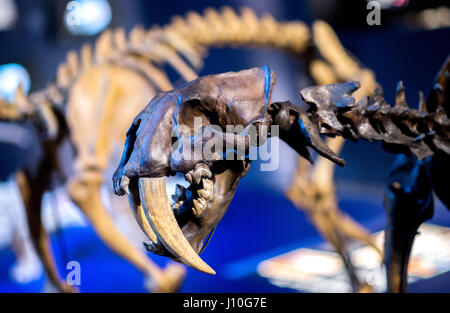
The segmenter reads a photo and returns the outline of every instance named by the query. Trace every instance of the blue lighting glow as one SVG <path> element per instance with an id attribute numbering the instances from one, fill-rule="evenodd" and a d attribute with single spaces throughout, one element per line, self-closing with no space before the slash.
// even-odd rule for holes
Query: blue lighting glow
<path id="1" fill-rule="evenodd" d="M 18 64 L 14 63 L 10 63 L 8 64 L 0 65 L 0 98 L 7 99 L 5 100 L 11 101 L 14 99 L 15 93 L 19 85 L 22 85 L 24 92 L 28 93 L 30 86 L 30 77 L 28 73 L 24 67 Z"/>
<path id="2" fill-rule="evenodd" d="M 79 35 L 88 36 L 97 34 L 104 30 L 109 24 L 111 22 L 112 14 L 111 8 L 107 0 L 79 0 L 68 2 L 64 16 L 64 24 L 69 32 L 75 35 Z"/>

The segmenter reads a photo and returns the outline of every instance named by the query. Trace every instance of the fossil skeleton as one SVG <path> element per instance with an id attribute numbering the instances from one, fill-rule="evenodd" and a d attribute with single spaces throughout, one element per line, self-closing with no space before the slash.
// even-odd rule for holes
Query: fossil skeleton
<path id="1" fill-rule="evenodd" d="M 187 14 L 186 18 L 175 17 L 171 23 L 163 28 L 155 27 L 147 32 L 138 27 L 133 29 L 127 39 L 123 29 L 105 32 L 97 41 L 93 51 L 89 45 L 82 47 L 80 59 L 74 51 L 68 54 L 67 61 L 58 68 L 56 81 L 43 90 L 26 97 L 20 87 L 13 105 L 3 103 L 0 107 L 0 115 L 3 120 L 32 120 L 41 136 L 45 156 L 40 163 L 17 174 L 17 179 L 28 215 L 29 225 L 35 245 L 52 282 L 62 290 L 71 291 L 70 287 L 61 282 L 55 269 L 40 216 L 42 194 L 51 188 L 51 172 L 58 173 L 62 181 L 68 181 L 67 188 L 72 199 L 87 216 L 100 236 L 113 250 L 126 258 L 146 274 L 155 278 L 157 290 L 168 291 L 175 289 L 182 276 L 182 269 L 170 265 L 165 273 L 158 269 L 146 256 L 129 244 L 115 228 L 110 218 L 106 213 L 100 200 L 99 191 L 115 143 L 122 143 L 125 130 L 134 115 L 159 91 L 173 89 L 172 85 L 161 67 L 168 62 L 187 82 L 197 78 L 194 68 L 200 68 L 206 49 L 210 46 L 253 46 L 283 49 L 295 54 L 306 53 L 313 45 L 317 55 L 308 63 L 311 76 L 319 83 L 328 83 L 353 79 L 362 81 L 361 96 L 368 94 L 372 90 L 374 82 L 373 74 L 347 55 L 329 26 L 322 22 L 316 22 L 313 26 L 311 39 L 307 26 L 301 22 L 277 22 L 269 14 L 259 18 L 249 9 L 243 9 L 240 16 L 228 7 L 219 11 L 207 9 L 203 16 L 192 12 Z M 57 150 L 68 135 L 76 151 L 73 167 L 74 173 L 68 175 L 58 160 Z M 206 180 L 203 190 L 199 191 L 207 202 L 211 184 Z M 139 214 L 135 216 L 145 233 L 150 234 L 148 227 L 144 225 L 145 217 Z M 350 222 L 345 224 L 354 229 L 357 224 Z M 196 200 L 197 206 L 202 207 L 203 200 Z M 181 189 L 178 198 L 183 197 Z"/>
<path id="2" fill-rule="evenodd" d="M 324 157 L 342 166 L 346 163 L 334 153 L 321 138 L 321 134 L 329 136 L 341 136 L 352 140 L 363 139 L 371 141 L 381 141 L 386 149 L 419 158 L 434 157 L 447 159 L 450 152 L 449 139 L 450 124 L 447 115 L 446 84 L 448 73 L 448 61 L 439 77 L 444 77 L 431 94 L 437 100 L 434 106 L 432 100 L 426 105 L 422 97 L 419 110 L 410 109 L 406 103 L 403 84 L 398 84 L 394 107 L 384 100 L 380 87 L 376 88 L 373 94 L 356 102 L 352 95 L 361 85 L 357 82 L 351 82 L 310 87 L 300 90 L 303 99 L 309 106 L 308 111 L 290 102 L 271 103 L 270 99 L 275 80 L 273 72 L 267 67 L 246 70 L 202 77 L 171 91 L 157 95 L 135 119 L 128 131 L 122 159 L 113 177 L 114 192 L 119 195 L 129 194 L 133 209 L 146 217 L 140 221 L 150 240 L 149 250 L 175 259 L 203 272 L 214 274 L 214 270 L 199 257 L 207 237 L 214 229 L 225 213 L 241 178 L 249 171 L 251 161 L 247 158 L 230 161 L 222 159 L 184 158 L 174 161 L 172 146 L 173 141 L 172 130 L 182 125 L 189 129 L 178 136 L 175 142 L 186 136 L 193 143 L 203 131 L 214 123 L 219 126 L 215 139 L 222 142 L 227 138 L 237 154 L 241 142 L 247 147 L 264 143 L 271 133 L 263 130 L 262 125 L 279 125 L 279 137 L 303 157 L 311 161 L 311 155 L 308 146 Z M 174 210 L 168 201 L 165 185 L 165 177 L 173 175 L 180 171 L 191 184 L 184 192 L 183 202 Z M 225 125 L 244 125 L 246 130 L 251 124 L 257 128 L 258 140 L 252 141 L 248 132 L 230 133 L 225 130 Z M 394 225 L 406 226 L 410 230 L 408 220 L 399 222 L 393 209 Z M 201 128 L 193 128 L 193 116 L 202 117 Z M 433 184 L 441 188 L 443 173 L 438 173 Z M 399 191 L 403 190 L 400 183 L 394 183 L 392 187 Z M 418 224 L 412 215 L 414 233 L 423 219 Z M 419 203 L 428 212 L 429 201 Z M 431 193 L 426 188 L 418 188 L 429 197 Z M 195 153 L 193 144 L 186 148 L 191 150 L 187 155 Z M 399 202 L 405 202 L 405 197 L 398 197 Z M 203 139 L 200 143 L 205 148 L 207 143 Z"/>

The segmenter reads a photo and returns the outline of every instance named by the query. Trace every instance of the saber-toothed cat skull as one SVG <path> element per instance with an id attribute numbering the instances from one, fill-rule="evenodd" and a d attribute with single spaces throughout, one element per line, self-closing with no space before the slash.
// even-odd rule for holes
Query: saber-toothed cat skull
<path id="1" fill-rule="evenodd" d="M 122 160 L 113 177 L 113 186 L 116 193 L 120 195 L 127 193 L 137 221 L 152 242 L 147 248 L 158 254 L 169 256 L 201 271 L 213 274 L 213 270 L 199 258 L 205 240 L 226 212 L 239 182 L 249 169 L 249 161 L 245 159 L 224 160 L 220 157 L 219 152 L 212 149 L 213 157 L 198 156 L 194 147 L 200 143 L 202 151 L 212 141 L 232 148 L 232 153 L 236 153 L 240 144 L 247 152 L 251 141 L 248 132 L 249 126 L 254 125 L 259 137 L 263 139 L 267 136 L 262 125 L 270 125 L 271 119 L 267 111 L 276 75 L 266 66 L 242 71 L 206 76 L 186 84 L 177 89 L 157 95 L 135 119 L 128 132 Z M 192 184 L 187 188 L 177 186 L 176 194 L 172 196 L 175 202 L 175 207 L 171 207 L 166 193 L 165 178 L 180 172 L 184 174 L 187 181 Z M 235 134 L 226 133 L 227 125 L 242 125 L 243 131 Z M 198 134 L 205 133 L 208 128 L 213 130 L 212 135 L 198 141 Z M 193 143 L 187 146 L 193 151 L 186 151 L 186 146 L 180 142 L 186 142 L 186 138 Z M 194 117 L 202 121 L 198 126 L 194 122 Z"/>
<path id="2" fill-rule="evenodd" d="M 122 159 L 113 177 L 113 187 L 116 194 L 121 195 L 127 194 L 137 221 L 152 243 L 147 246 L 148 250 L 158 254 L 168 256 L 206 273 L 216 273 L 197 256 L 204 248 L 204 243 L 225 213 L 233 197 L 240 179 L 248 172 L 250 165 L 249 151 L 250 145 L 259 146 L 270 136 L 277 135 L 301 155 L 312 160 L 306 146 L 310 146 L 323 156 L 341 165 L 345 162 L 336 156 L 321 139 L 317 128 L 301 108 L 291 103 L 269 103 L 276 77 L 268 66 L 202 77 L 169 92 L 159 93 L 134 120 L 128 132 Z M 191 185 L 186 189 L 179 185 L 172 199 L 176 202 L 172 207 L 166 194 L 165 177 L 181 172 Z M 267 129 L 274 124 L 279 133 L 272 132 Z"/>

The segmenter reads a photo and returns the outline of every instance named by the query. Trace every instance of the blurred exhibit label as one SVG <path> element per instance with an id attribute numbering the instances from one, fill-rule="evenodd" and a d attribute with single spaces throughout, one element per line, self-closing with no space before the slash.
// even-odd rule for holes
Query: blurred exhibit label
<path id="1" fill-rule="evenodd" d="M 327 292 L 338 293 L 351 292 L 351 286 L 345 271 L 344 265 L 337 253 L 322 246 L 316 249 L 300 248 L 278 256 L 262 261 L 258 266 L 257 271 L 259 275 L 267 279 L 273 284 L 280 287 L 285 287 L 308 292 Z M 420 235 L 416 237 L 412 251 L 409 267 L 409 283 L 431 278 L 450 270 L 450 247 L 448 243 L 450 239 L 450 228 L 429 224 L 424 224 L 419 229 Z M 386 282 L 384 265 L 375 250 L 368 246 L 360 245 L 352 248 L 350 252 L 352 261 L 355 266 L 360 277 L 373 287 L 374 291 L 379 292 L 385 291 Z M 380 231 L 372 235 L 378 247 L 382 247 L 384 240 L 384 232 Z"/>

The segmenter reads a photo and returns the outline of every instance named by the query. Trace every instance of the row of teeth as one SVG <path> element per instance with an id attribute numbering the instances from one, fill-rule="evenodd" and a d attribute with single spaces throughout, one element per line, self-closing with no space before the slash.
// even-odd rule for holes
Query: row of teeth
<path id="1" fill-rule="evenodd" d="M 198 216 L 207 208 L 208 204 L 213 198 L 213 183 L 210 179 L 206 178 L 202 178 L 201 180 L 203 188 L 198 190 L 197 189 L 198 198 L 193 200 L 193 206 L 192 210 L 194 215 Z M 186 198 L 186 188 L 178 184 L 177 183 L 175 193 L 172 197 L 173 202 L 172 206 L 174 210 L 178 210 L 183 203 Z"/>

